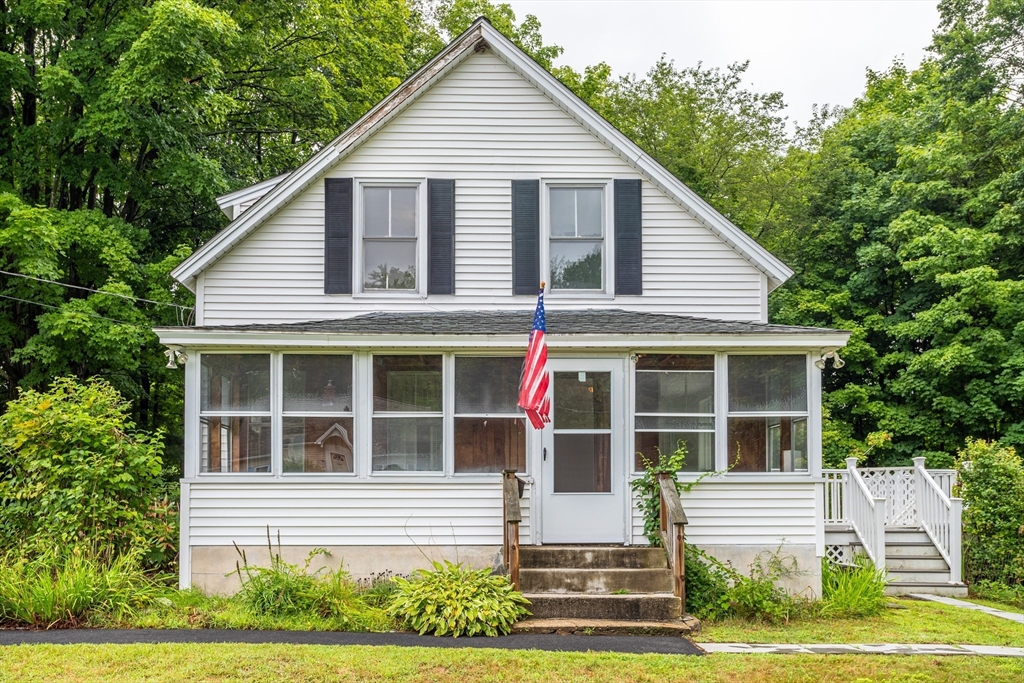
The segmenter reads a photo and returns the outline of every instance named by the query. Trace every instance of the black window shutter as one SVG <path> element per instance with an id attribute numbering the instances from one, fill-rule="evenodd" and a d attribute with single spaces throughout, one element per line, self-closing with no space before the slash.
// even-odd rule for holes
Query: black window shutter
<path id="1" fill-rule="evenodd" d="M 641 181 L 630 179 L 615 179 L 614 184 L 615 275 L 615 295 L 642 295 L 642 214 Z"/>
<path id="2" fill-rule="evenodd" d="M 512 224 L 513 294 L 518 295 L 534 295 L 538 292 L 540 281 L 539 249 L 540 245 L 539 208 L 540 180 L 512 180 Z"/>
<path id="3" fill-rule="evenodd" d="M 353 180 L 349 178 L 327 178 L 325 182 L 325 234 L 324 285 L 326 294 L 352 294 L 352 238 L 353 216 Z"/>
<path id="4" fill-rule="evenodd" d="M 455 285 L 454 249 L 455 245 L 455 180 L 427 179 L 428 207 L 428 294 L 455 294 Z"/>

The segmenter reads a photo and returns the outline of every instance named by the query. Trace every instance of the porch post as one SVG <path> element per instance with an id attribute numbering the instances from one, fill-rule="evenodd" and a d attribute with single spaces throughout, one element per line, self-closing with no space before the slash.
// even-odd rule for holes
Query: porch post
<path id="1" fill-rule="evenodd" d="M 923 474 L 925 471 L 925 457 L 915 457 L 912 459 L 914 467 L 914 508 L 915 522 L 918 527 L 922 527 L 923 523 L 921 511 L 921 505 L 924 498 L 924 481 Z"/>
<path id="2" fill-rule="evenodd" d="M 950 583 L 961 583 L 963 558 L 962 553 L 962 512 L 963 498 L 951 498 L 949 539 L 950 569 Z"/>

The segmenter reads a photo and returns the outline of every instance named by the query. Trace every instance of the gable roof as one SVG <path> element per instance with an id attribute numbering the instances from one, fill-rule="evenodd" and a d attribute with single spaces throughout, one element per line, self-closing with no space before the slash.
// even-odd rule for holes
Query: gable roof
<path id="1" fill-rule="evenodd" d="M 476 50 L 489 49 L 587 130 L 766 276 L 772 290 L 792 276 L 793 271 L 715 209 L 642 150 L 481 17 L 463 33 L 338 137 L 277 183 L 249 208 L 172 271 L 172 277 L 193 290 L 195 278 L 296 196 L 412 103 L 435 82 L 442 78 Z M 231 193 L 241 195 L 258 186 Z M 263 181 L 259 186 L 271 185 L 271 181 Z"/>

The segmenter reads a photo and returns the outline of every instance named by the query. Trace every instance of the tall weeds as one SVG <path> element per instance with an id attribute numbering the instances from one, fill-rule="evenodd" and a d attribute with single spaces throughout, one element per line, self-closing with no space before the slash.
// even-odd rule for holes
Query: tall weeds
<path id="1" fill-rule="evenodd" d="M 45 628 L 81 626 L 95 617 L 119 619 L 163 596 L 168 589 L 142 571 L 137 553 L 122 554 L 106 560 L 102 553 L 76 548 L 65 552 L 49 551 L 29 559 L 10 555 L 0 559 L 0 623 Z"/>
<path id="2" fill-rule="evenodd" d="M 883 610 L 887 601 L 885 594 L 887 579 L 885 572 L 877 569 L 866 557 L 859 556 L 852 566 L 838 565 L 826 559 L 822 561 L 822 600 L 819 611 L 823 616 L 845 618 L 875 616 Z"/>

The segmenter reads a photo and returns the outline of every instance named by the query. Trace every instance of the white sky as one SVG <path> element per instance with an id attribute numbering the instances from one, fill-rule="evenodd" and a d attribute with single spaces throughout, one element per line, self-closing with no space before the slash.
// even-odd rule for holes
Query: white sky
<path id="1" fill-rule="evenodd" d="M 745 84 L 754 91 L 782 91 L 791 122 L 806 123 L 815 104 L 847 105 L 864 90 L 866 68 L 883 70 L 899 57 L 911 68 L 918 66 L 938 24 L 937 0 L 508 0 L 519 20 L 532 13 L 540 20 L 545 41 L 566 48 L 558 62 L 579 69 L 604 60 L 616 75 L 646 72 L 663 53 L 681 66 L 722 66 L 750 59 Z"/>

